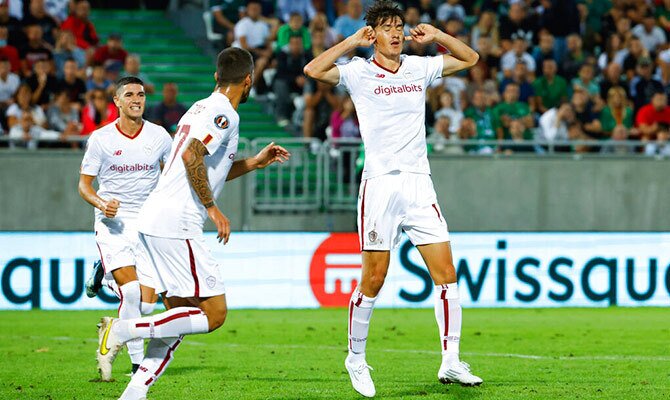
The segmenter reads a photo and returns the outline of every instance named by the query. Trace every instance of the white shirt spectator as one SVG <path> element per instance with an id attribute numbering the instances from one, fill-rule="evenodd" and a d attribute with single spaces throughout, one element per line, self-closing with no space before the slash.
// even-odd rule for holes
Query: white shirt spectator
<path id="1" fill-rule="evenodd" d="M 63 21 L 67 18 L 69 10 L 69 0 L 45 0 L 44 4 L 46 9 L 47 13 L 54 17 L 58 19 L 59 23 Z"/>
<path id="2" fill-rule="evenodd" d="M 449 134 L 457 134 L 464 116 L 462 111 L 451 108 L 442 108 L 435 113 L 435 119 L 444 118 L 448 118 L 450 122 L 449 127 Z"/>
<path id="3" fill-rule="evenodd" d="M 5 102 L 9 101 L 13 97 L 17 90 L 20 84 L 20 78 L 15 74 L 10 72 L 4 81 L 0 76 L 0 102 Z"/>
<path id="4" fill-rule="evenodd" d="M 657 155 L 661 156 L 670 157 L 670 144 L 666 143 L 661 143 L 653 142 L 646 144 L 644 149 L 645 155 L 649 156 L 653 156 Z"/>
<path id="5" fill-rule="evenodd" d="M 463 108 L 461 104 L 461 100 L 467 88 L 466 80 L 453 76 L 448 76 L 440 79 L 436 79 L 430 86 L 432 88 L 442 86 L 452 94 L 453 102 L 453 107 L 459 110 Z"/>
<path id="6" fill-rule="evenodd" d="M 639 38 L 644 47 L 649 51 L 654 52 L 657 48 L 659 46 L 666 43 L 666 37 L 663 29 L 658 26 L 654 26 L 651 32 L 647 32 L 642 24 L 637 24 L 632 30 L 633 35 Z"/>
<path id="7" fill-rule="evenodd" d="M 23 0 L 12 0 L 8 2 L 9 8 L 9 12 L 10 16 L 12 16 L 20 20 L 23 20 Z"/>
<path id="8" fill-rule="evenodd" d="M 270 29 L 267 23 L 260 20 L 254 21 L 250 17 L 245 17 L 236 24 L 234 29 L 235 39 L 233 46 L 236 47 L 242 47 L 240 43 L 240 38 L 245 36 L 248 47 L 255 48 L 264 47 L 266 44 L 266 40 L 270 33 Z"/>
<path id="9" fill-rule="evenodd" d="M 455 18 L 461 21 L 464 21 L 466 16 L 465 10 L 463 6 L 459 4 L 452 5 L 445 2 L 445 3 L 439 6 L 437 10 L 437 19 L 440 21 L 445 22 L 451 18 Z"/>
<path id="10" fill-rule="evenodd" d="M 525 52 L 520 56 L 519 56 L 512 50 L 504 53 L 500 60 L 501 69 L 504 71 L 509 70 L 513 70 L 516 64 L 520 59 L 524 61 L 528 69 L 528 72 L 534 73 L 536 70 L 536 63 L 533 57 L 529 53 Z"/>
<path id="11" fill-rule="evenodd" d="M 538 133 L 541 137 L 535 139 L 544 139 L 548 141 L 561 141 L 568 140 L 568 125 L 563 121 L 558 122 L 558 108 L 555 107 L 548 110 L 540 117 L 539 122 L 540 129 Z"/>

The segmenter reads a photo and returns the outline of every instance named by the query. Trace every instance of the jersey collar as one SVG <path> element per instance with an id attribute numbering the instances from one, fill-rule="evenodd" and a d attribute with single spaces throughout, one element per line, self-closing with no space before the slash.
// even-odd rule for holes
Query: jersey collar
<path id="1" fill-rule="evenodd" d="M 130 135 L 122 131 L 119 125 L 119 119 L 117 119 L 114 124 L 119 133 L 128 138 L 129 139 L 133 140 L 138 137 L 143 129 L 145 122 L 146 121 L 142 120 L 142 124 L 139 129 L 134 135 Z"/>
<path id="2" fill-rule="evenodd" d="M 379 68 L 380 68 L 383 70 L 392 74 L 396 74 L 402 66 L 403 64 L 403 58 L 400 59 L 400 63 L 397 69 L 394 71 L 387 68 L 378 63 L 374 58 L 371 58 L 371 62 Z"/>

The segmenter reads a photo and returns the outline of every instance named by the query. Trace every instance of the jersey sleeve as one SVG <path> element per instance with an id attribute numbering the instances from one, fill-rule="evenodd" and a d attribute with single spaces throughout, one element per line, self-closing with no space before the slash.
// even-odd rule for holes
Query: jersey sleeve
<path id="1" fill-rule="evenodd" d="M 198 140 L 204 144 L 210 155 L 214 153 L 221 144 L 233 135 L 238 132 L 239 126 L 239 118 L 236 113 L 232 113 L 219 112 L 219 113 L 210 115 L 210 118 L 201 125 L 201 129 L 195 132 L 191 132 L 192 136 L 191 137 Z"/>
<path id="2" fill-rule="evenodd" d="M 166 164 L 168 159 L 171 152 L 172 143 L 172 139 L 168 133 L 166 132 L 168 131 L 163 130 L 162 144 L 161 153 L 161 163 Z"/>
<path id="3" fill-rule="evenodd" d="M 82 162 L 80 170 L 81 174 L 93 176 L 97 176 L 100 170 L 102 163 L 102 152 L 101 148 L 98 143 L 97 136 L 94 135 L 89 138 L 87 142 L 86 149 Z"/>
<path id="4" fill-rule="evenodd" d="M 341 63 L 335 64 L 339 71 L 339 75 L 340 75 L 338 84 L 344 87 L 351 95 L 358 86 L 359 81 L 361 72 L 361 58 L 355 57 L 348 61 Z"/>
<path id="5" fill-rule="evenodd" d="M 425 62 L 426 72 L 426 81 L 425 83 L 426 87 L 430 86 L 434 81 L 442 77 L 443 66 L 444 60 L 442 54 L 437 56 L 427 57 L 424 58 Z"/>

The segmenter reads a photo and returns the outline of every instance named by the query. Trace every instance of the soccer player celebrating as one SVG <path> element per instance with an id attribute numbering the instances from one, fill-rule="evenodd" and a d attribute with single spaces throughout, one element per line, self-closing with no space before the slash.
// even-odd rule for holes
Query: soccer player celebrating
<path id="1" fill-rule="evenodd" d="M 221 213 L 214 200 L 223 188 L 224 182 L 276 162 L 284 162 L 290 155 L 285 149 L 272 143 L 250 158 L 234 161 L 239 140 L 239 125 L 238 106 L 247 100 L 252 85 L 253 61 L 249 52 L 239 48 L 227 48 L 218 55 L 215 91 L 207 98 L 196 102 L 180 120 L 172 149 L 157 186 L 145 202 L 140 212 L 139 223 L 140 241 L 148 254 L 155 273 L 156 293 L 162 293 L 169 310 L 153 316 L 129 320 L 104 317 L 99 332 L 98 365 L 102 371 L 111 371 L 113 360 L 123 343 L 139 338 L 150 339 L 144 359 L 120 399 L 144 399 L 149 389 L 165 370 L 184 335 L 213 332 L 224 323 L 227 311 L 224 287 L 217 262 L 211 255 L 205 243 L 202 229 L 205 220 L 208 216 L 217 228 L 219 241 L 227 242 L 230 234 L 229 219 Z"/>
<path id="2" fill-rule="evenodd" d="M 356 108 L 366 155 L 358 204 L 358 225 L 363 263 L 361 280 L 351 299 L 349 310 L 349 353 L 345 361 L 354 389 L 364 396 L 371 397 L 376 393 L 365 356 L 366 341 L 373 307 L 388 270 L 391 249 L 398 245 L 403 230 L 418 249 L 435 283 L 435 313 L 439 329 L 442 359 L 438 374 L 439 382 L 478 386 L 483 381 L 469 371 L 469 366 L 459 360 L 459 342 L 461 330 L 461 309 L 446 220 L 440 210 L 430 176 L 425 137 L 425 90 L 434 80 L 473 66 L 478 60 L 478 54 L 462 42 L 428 24 L 420 24 L 410 31 L 411 36 L 403 36 L 404 14 L 390 1 L 378 1 L 366 11 L 366 26 L 311 61 L 304 69 L 305 75 L 329 84 L 344 86 L 350 94 Z M 409 56 L 401 54 L 406 39 L 422 44 L 437 43 L 448 50 L 448 54 L 432 57 Z M 374 44 L 374 55 L 368 59 L 356 57 L 347 62 L 335 65 L 336 60 L 358 47 L 366 47 Z"/>
<path id="3" fill-rule="evenodd" d="M 152 312 L 156 301 L 153 285 L 152 270 L 140 246 L 137 231 L 137 216 L 141 206 L 158 182 L 162 164 L 169 154 L 172 143 L 171 137 L 163 127 L 144 120 L 142 116 L 145 108 L 145 93 L 142 81 L 135 77 L 125 77 L 118 80 L 114 101 L 120 112 L 118 120 L 93 132 L 89 139 L 81 167 L 78 189 L 82 198 L 95 207 L 95 238 L 100 254 L 102 266 L 110 281 L 115 282 L 113 289 L 121 300 L 118 313 L 120 319 L 133 319 Z M 144 355 L 144 342 L 140 339 L 127 343 L 128 350 L 135 373 Z M 110 381 L 111 371 L 100 371 L 102 381 Z M 100 188 L 96 191 L 92 184 L 96 178 Z"/>

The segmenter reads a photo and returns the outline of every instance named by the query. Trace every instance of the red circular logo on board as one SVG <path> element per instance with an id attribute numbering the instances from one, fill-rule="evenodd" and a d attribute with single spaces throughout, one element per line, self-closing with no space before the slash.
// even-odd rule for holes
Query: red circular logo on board
<path id="1" fill-rule="evenodd" d="M 310 264 L 310 284 L 314 295 L 322 307 L 344 307 L 348 305 L 352 293 L 356 287 L 360 278 L 361 260 L 359 239 L 357 233 L 334 233 L 321 243 L 315 251 Z"/>

